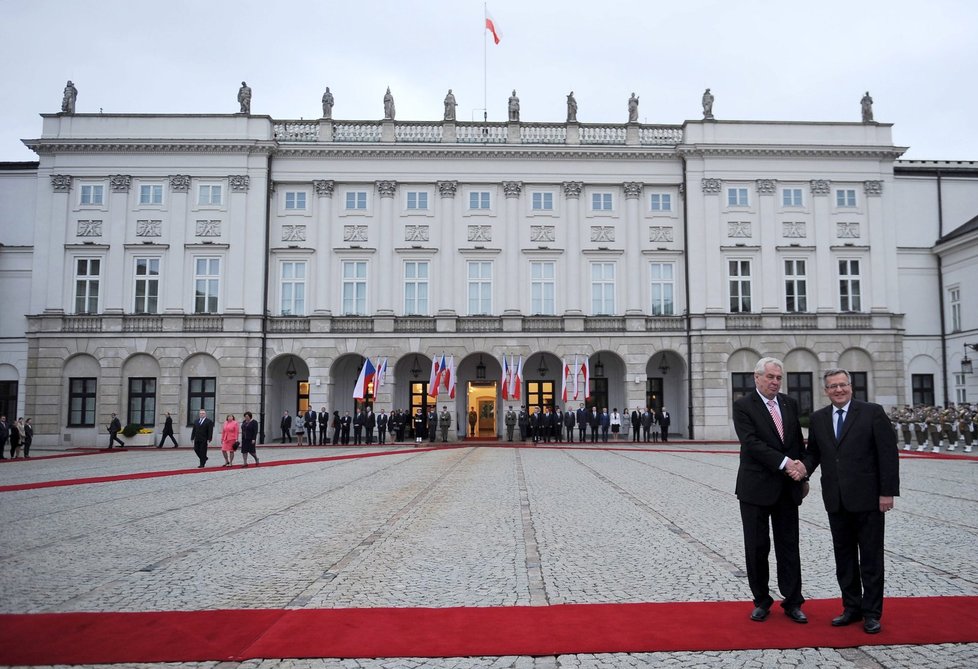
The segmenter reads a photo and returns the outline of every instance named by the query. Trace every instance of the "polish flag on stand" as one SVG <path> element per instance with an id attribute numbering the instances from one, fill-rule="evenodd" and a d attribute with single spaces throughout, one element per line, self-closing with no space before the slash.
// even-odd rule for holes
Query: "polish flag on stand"
<path id="1" fill-rule="evenodd" d="M 511 376 L 509 367 L 507 363 L 506 355 L 505 352 L 502 356 L 501 389 L 503 401 L 506 401 L 510 399 L 510 388 Z"/>
<path id="2" fill-rule="evenodd" d="M 447 367 L 445 371 L 445 387 L 448 393 L 450 399 L 455 399 L 456 381 L 457 376 L 455 367 L 454 356 L 449 356 L 447 363 L 446 362 Z"/>
<path id="3" fill-rule="evenodd" d="M 434 398 L 438 398 L 438 383 L 440 379 L 440 359 L 436 357 L 432 361 L 432 366 L 428 384 L 428 395 Z"/>
<path id="4" fill-rule="evenodd" d="M 574 368 L 573 366 L 574 373 L 574 377 L 573 381 L 574 387 L 574 392 L 573 397 L 574 401 L 577 401 L 579 397 L 579 374 L 580 370 L 579 359 L 578 355 L 575 355 Z"/>
<path id="5" fill-rule="evenodd" d="M 369 385 L 374 379 L 376 370 L 369 358 L 366 358 L 361 370 L 354 389 L 353 396 L 354 399 L 364 399 Z"/>
<path id="6" fill-rule="evenodd" d="M 562 403 L 566 403 L 568 399 L 569 376 L 571 372 L 571 369 L 566 359 L 562 359 Z M 575 379 L 576 377 L 576 370 L 575 372 Z"/>
<path id="7" fill-rule="evenodd" d="M 586 400 L 590 399 L 590 386 L 589 382 L 590 378 L 589 358 L 585 357 L 581 367 L 583 373 L 584 395 L 584 399 Z"/>
<path id="8" fill-rule="evenodd" d="M 523 379 L 523 364 L 522 355 L 521 355 L 515 369 L 513 377 L 513 382 L 512 395 L 513 399 L 519 401 L 521 398 Z"/>
<path id="9" fill-rule="evenodd" d="M 376 397 L 385 382 L 386 378 L 388 358 L 385 357 L 383 361 L 379 363 L 375 376 L 376 380 L 373 394 Z"/>
<path id="10" fill-rule="evenodd" d="M 499 45 L 501 37 L 501 33 L 497 29 L 494 20 L 486 9 L 485 14 L 485 27 L 492 35 L 495 44 Z"/>

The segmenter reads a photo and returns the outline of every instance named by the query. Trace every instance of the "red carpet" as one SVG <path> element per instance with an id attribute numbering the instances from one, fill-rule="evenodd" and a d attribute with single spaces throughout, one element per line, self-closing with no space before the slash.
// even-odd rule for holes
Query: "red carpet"
<path id="1" fill-rule="evenodd" d="M 763 649 L 978 642 L 978 619 L 972 614 L 978 604 L 978 597 L 933 597 L 925 598 L 887 598 L 882 634 L 866 635 L 859 624 L 835 629 L 828 622 L 841 611 L 839 600 L 811 600 L 804 606 L 811 623 L 802 626 L 790 621 L 776 608 L 764 624 L 749 621 L 750 602 L 720 602 L 562 605 L 537 607 L 415 609 L 405 608 L 287 610 L 232 610 L 177 612 L 17 614 L 0 614 L 0 665 L 18 665 L 226 661 L 269 658 L 313 658 L 444 657 Z"/>

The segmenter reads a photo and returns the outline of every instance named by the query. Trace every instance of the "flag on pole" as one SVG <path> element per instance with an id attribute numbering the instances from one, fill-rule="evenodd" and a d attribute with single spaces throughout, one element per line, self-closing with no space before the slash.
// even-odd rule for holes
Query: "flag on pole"
<path id="1" fill-rule="evenodd" d="M 523 364 L 522 355 L 520 355 L 515 371 L 513 381 L 514 385 L 512 395 L 515 400 L 520 400 L 522 391 L 523 375 Z"/>
<path id="2" fill-rule="evenodd" d="M 583 374 L 584 396 L 585 401 L 591 398 L 589 379 L 590 380 L 589 358 L 585 356 L 581 368 Z"/>
<path id="3" fill-rule="evenodd" d="M 443 355 L 442 362 L 442 368 L 440 372 L 442 376 L 442 385 L 447 392 L 453 383 L 454 371 L 454 357 L 450 356 L 446 359 Z"/>
<path id="4" fill-rule="evenodd" d="M 428 395 L 435 398 L 438 398 L 438 383 L 440 379 L 440 358 L 434 357 L 432 361 L 432 366 L 428 384 Z"/>
<path id="5" fill-rule="evenodd" d="M 454 356 L 449 356 L 447 364 L 448 366 L 446 387 L 450 399 L 455 399 L 456 385 L 456 381 L 457 377 L 454 359 Z"/>
<path id="6" fill-rule="evenodd" d="M 353 398 L 362 400 L 366 396 L 366 392 L 370 383 L 374 380 L 376 370 L 369 358 L 366 358 L 362 367 L 353 392 Z"/>
<path id="7" fill-rule="evenodd" d="M 485 15 L 485 27 L 492 35 L 494 43 L 498 45 L 500 43 L 501 35 L 496 26 L 495 22 L 486 8 Z"/>
<path id="8" fill-rule="evenodd" d="M 577 401 L 579 397 L 579 376 L 580 368 L 579 361 L 579 357 L 576 353 L 575 355 L 573 371 L 574 369 L 574 380 L 573 378 L 574 392 L 573 397 L 574 401 Z"/>
<path id="9" fill-rule="evenodd" d="M 509 391 L 511 377 L 510 376 L 510 372 L 505 353 L 503 353 L 502 358 L 501 386 L 502 398 L 505 402 L 510 399 L 510 389 Z"/>
<path id="10" fill-rule="evenodd" d="M 562 359 L 562 403 L 566 403 L 568 400 L 569 376 L 571 372 L 571 369 L 566 359 Z"/>
<path id="11" fill-rule="evenodd" d="M 386 357 L 379 364 L 375 376 L 376 379 L 374 389 L 374 396 L 377 395 L 384 384 L 386 380 L 388 358 Z"/>

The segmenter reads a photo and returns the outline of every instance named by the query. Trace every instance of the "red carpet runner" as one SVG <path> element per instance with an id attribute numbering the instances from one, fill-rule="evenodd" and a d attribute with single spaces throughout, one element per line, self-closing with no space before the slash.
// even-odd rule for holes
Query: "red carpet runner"
<path id="1" fill-rule="evenodd" d="M 931 597 L 923 598 L 887 598 L 882 634 L 866 635 L 860 624 L 834 629 L 828 622 L 842 610 L 838 600 L 810 600 L 804 606 L 811 623 L 802 626 L 790 621 L 776 608 L 764 624 L 749 621 L 750 602 L 643 603 L 639 604 L 586 604 L 525 607 L 418 609 L 400 608 L 289 610 L 235 610 L 179 612 L 0 614 L 0 665 L 22 665 L 226 661 L 269 658 L 459 657 L 467 656 L 548 655 L 590 653 L 766 649 L 978 642 L 978 597 Z"/>

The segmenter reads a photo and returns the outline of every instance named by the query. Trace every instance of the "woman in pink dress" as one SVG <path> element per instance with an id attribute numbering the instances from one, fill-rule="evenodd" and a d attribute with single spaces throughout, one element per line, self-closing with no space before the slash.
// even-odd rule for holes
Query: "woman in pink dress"
<path id="1" fill-rule="evenodd" d="M 221 435 L 221 450 L 225 460 L 224 467 L 230 467 L 233 462 L 235 451 L 235 446 L 238 445 L 240 437 L 239 425 L 234 416 L 229 414 L 224 422 Z"/>

